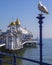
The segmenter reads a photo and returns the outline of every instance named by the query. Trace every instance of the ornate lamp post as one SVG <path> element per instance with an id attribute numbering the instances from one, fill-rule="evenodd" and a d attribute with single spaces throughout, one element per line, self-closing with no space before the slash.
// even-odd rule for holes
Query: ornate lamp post
<path id="1" fill-rule="evenodd" d="M 42 20 L 46 17 L 43 17 L 43 14 L 38 14 L 40 15 L 36 18 L 40 20 L 38 21 L 39 25 L 39 31 L 40 35 L 39 33 L 40 41 L 39 39 L 40 47 L 40 65 L 42 65 L 42 59 L 43 61 L 42 56 L 42 25 L 43 21 Z"/>

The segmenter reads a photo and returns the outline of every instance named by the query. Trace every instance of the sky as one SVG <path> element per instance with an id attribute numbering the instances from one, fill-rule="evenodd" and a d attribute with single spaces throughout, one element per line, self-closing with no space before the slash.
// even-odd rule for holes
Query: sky
<path id="1" fill-rule="evenodd" d="M 21 26 L 25 28 L 27 28 L 27 30 L 31 31 L 34 36 L 34 38 L 40 37 L 39 36 L 39 28 L 38 19 L 35 17 L 39 16 L 37 15 L 41 13 L 40 12 L 38 9 L 38 2 L 41 1 L 43 5 L 44 4 L 46 6 L 49 12 L 49 14 L 44 14 L 43 12 L 43 16 L 45 16 L 45 19 L 43 21 L 43 38 L 52 38 L 52 0 L 0 0 L 0 29 L 2 29 L 2 31 L 6 31 L 7 30 L 7 26 L 11 23 L 9 22 L 16 21 L 16 19 L 19 19 L 21 23 Z M 12 18 L 13 18 L 13 19 L 12 20 Z"/>

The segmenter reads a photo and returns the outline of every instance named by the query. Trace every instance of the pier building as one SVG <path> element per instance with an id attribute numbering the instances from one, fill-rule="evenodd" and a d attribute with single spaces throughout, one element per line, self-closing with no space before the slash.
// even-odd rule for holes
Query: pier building
<path id="1" fill-rule="evenodd" d="M 0 44 L 2 45 L 3 43 L 3 47 L 5 44 L 6 49 L 13 50 L 15 50 L 23 48 L 23 42 L 30 40 L 34 39 L 33 38 L 33 35 L 30 31 L 25 28 L 22 27 L 20 21 L 18 19 L 14 22 L 11 22 L 8 26 L 6 32 L 2 32 L 2 30 L 0 30 Z"/>

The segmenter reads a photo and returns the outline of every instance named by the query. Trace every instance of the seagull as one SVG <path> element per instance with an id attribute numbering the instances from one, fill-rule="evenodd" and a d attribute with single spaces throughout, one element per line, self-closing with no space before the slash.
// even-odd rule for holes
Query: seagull
<path id="1" fill-rule="evenodd" d="M 48 11 L 46 7 L 44 7 L 46 6 L 42 4 L 40 0 L 38 4 L 38 9 L 42 12 L 48 14 Z"/>

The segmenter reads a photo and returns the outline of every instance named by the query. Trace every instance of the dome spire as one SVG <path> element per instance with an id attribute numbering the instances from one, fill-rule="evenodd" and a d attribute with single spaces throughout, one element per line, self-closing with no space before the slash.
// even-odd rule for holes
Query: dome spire
<path id="1" fill-rule="evenodd" d="M 20 21 L 17 19 L 15 23 L 16 25 L 20 25 Z"/>

